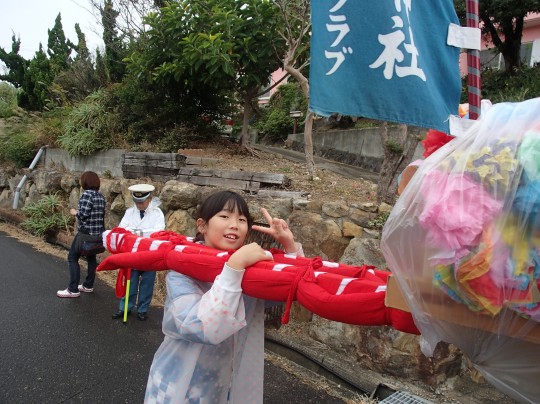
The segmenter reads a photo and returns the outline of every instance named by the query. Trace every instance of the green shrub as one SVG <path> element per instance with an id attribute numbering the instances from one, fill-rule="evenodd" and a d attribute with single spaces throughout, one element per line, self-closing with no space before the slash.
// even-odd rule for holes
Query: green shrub
<path id="1" fill-rule="evenodd" d="M 271 109 L 264 122 L 259 126 L 269 140 L 273 141 L 277 141 L 286 139 L 287 135 L 292 132 L 294 124 L 294 120 L 289 116 L 289 112 L 285 111 L 282 109 Z"/>
<path id="2" fill-rule="evenodd" d="M 486 69 L 482 71 L 482 99 L 489 99 L 492 103 L 509 102 L 519 102 L 540 96 L 540 67 L 528 68 L 530 67 L 525 67 L 511 75 L 502 70 Z M 462 93 L 461 102 L 468 102 L 467 85 L 467 77 L 465 76 L 462 82 Z"/>
<path id="3" fill-rule="evenodd" d="M 14 87 L 9 84 L 4 82 L 0 82 L 0 118 L 7 118 L 11 116 L 15 115 L 15 111 L 17 107 L 17 91 Z"/>
<path id="4" fill-rule="evenodd" d="M 379 230 L 383 228 L 390 214 L 390 212 L 381 212 L 377 217 L 367 223 L 370 228 Z"/>
<path id="5" fill-rule="evenodd" d="M 86 156 L 94 154 L 98 151 L 110 148 L 115 126 L 116 116 L 108 110 L 108 93 L 104 90 L 99 90 L 89 96 L 81 103 L 70 111 L 63 126 L 63 132 L 59 137 L 57 141 L 61 148 L 65 150 L 72 156 Z"/>
<path id="6" fill-rule="evenodd" d="M 47 145 L 53 147 L 57 147 L 57 140 L 63 132 L 66 118 L 71 110 L 69 107 L 59 107 L 43 113 L 41 121 L 37 122 L 34 126 L 34 130 L 37 134 L 41 145 Z"/>
<path id="7" fill-rule="evenodd" d="M 127 75 L 121 84 L 116 84 L 110 88 L 114 98 L 113 104 L 119 120 L 119 131 L 130 149 L 136 148 L 146 143 L 159 150 L 177 150 L 177 146 L 192 142 L 196 142 L 201 139 L 210 140 L 214 134 L 218 132 L 218 125 L 224 116 L 231 116 L 236 107 L 237 103 L 229 96 L 220 92 L 207 91 L 203 88 L 186 91 L 184 84 L 171 82 L 166 86 L 161 86 L 154 82 L 149 82 L 143 77 Z"/>
<path id="8" fill-rule="evenodd" d="M 37 144 L 35 136 L 25 131 L 22 132 L 11 134 L 10 133 L 0 134 L 0 160 L 13 163 L 19 167 L 24 167 L 30 164 L 39 148 Z"/>
<path id="9" fill-rule="evenodd" d="M 289 133 L 292 133 L 294 125 L 294 119 L 290 117 L 290 111 L 301 111 L 305 114 L 307 110 L 307 101 L 302 92 L 300 86 L 296 83 L 289 83 L 279 86 L 277 90 L 272 96 L 267 107 L 263 111 L 263 112 L 255 124 L 255 127 L 259 129 L 266 137 L 269 141 L 277 142 L 286 139 Z M 301 125 L 302 118 L 297 124 Z"/>
<path id="10" fill-rule="evenodd" d="M 55 233 L 61 230 L 69 231 L 72 221 L 72 217 L 67 211 L 65 203 L 58 194 L 44 195 L 38 202 L 29 204 L 22 209 L 22 213 L 30 217 L 22 223 L 23 227 L 32 233 L 38 236 L 43 236 L 48 233 Z"/>
<path id="11" fill-rule="evenodd" d="M 158 138 L 154 144 L 154 151 L 162 153 L 176 153 L 179 149 L 186 148 L 189 143 L 189 141 L 192 137 L 192 133 L 193 131 L 188 128 L 178 125 L 164 132 L 163 135 Z"/>
<path id="12" fill-rule="evenodd" d="M 385 145 L 388 150 L 392 153 L 397 155 L 401 155 L 402 154 L 404 150 L 404 146 L 397 141 L 393 139 L 389 139 L 386 143 Z"/>

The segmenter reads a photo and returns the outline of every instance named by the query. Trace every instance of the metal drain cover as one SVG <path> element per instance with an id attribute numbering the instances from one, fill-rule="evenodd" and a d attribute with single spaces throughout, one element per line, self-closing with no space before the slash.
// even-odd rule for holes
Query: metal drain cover
<path id="1" fill-rule="evenodd" d="M 396 392 L 387 397 L 378 403 L 397 404 L 433 404 L 432 402 L 424 399 L 420 397 L 406 392 L 400 391 L 396 391 Z"/>

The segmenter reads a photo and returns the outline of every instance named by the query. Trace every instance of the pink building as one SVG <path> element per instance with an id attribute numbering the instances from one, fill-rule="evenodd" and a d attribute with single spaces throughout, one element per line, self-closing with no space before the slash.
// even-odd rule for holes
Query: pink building
<path id="1" fill-rule="evenodd" d="M 272 73 L 270 83 L 267 88 L 270 88 L 276 83 L 283 79 L 283 77 L 287 75 L 286 71 L 282 69 L 278 69 Z M 271 96 L 276 92 L 279 86 L 279 85 L 266 92 L 266 93 L 259 97 L 259 105 L 262 106 L 266 105 L 269 101 Z M 285 79 L 279 83 L 283 84 L 287 83 L 287 79 Z"/>
<path id="2" fill-rule="evenodd" d="M 540 14 L 536 13 L 531 13 L 525 18 L 523 31 L 521 51 L 521 56 L 527 65 L 533 67 L 536 63 L 540 63 Z M 502 69 L 504 66 L 504 60 L 501 54 L 494 52 L 492 44 L 487 44 L 482 40 L 482 47 L 480 54 L 482 68 L 489 67 Z M 463 76 L 467 73 L 466 59 L 466 53 L 464 50 L 460 56 L 460 70 Z"/>

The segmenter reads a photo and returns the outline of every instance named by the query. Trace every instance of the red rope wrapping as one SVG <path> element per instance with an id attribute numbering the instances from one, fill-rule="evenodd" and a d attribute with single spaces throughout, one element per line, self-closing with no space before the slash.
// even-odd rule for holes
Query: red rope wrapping
<path id="1" fill-rule="evenodd" d="M 304 269 L 299 271 L 295 277 L 291 286 L 289 294 L 286 303 L 285 309 L 281 320 L 282 324 L 288 324 L 290 317 L 290 311 L 293 301 L 297 300 L 297 294 L 298 286 L 301 280 L 308 282 L 315 282 L 314 269 L 322 267 L 322 259 L 319 257 L 315 257 Z"/>
<path id="2" fill-rule="evenodd" d="M 364 265 L 360 267 L 326 261 L 318 257 L 314 258 L 294 257 L 287 255 L 282 251 L 272 249 L 273 260 L 261 261 L 246 269 L 241 286 L 246 295 L 265 300 L 287 302 L 282 321 L 285 325 L 289 321 L 291 304 L 295 300 L 307 309 L 323 318 L 349 324 L 374 326 L 389 325 L 401 331 L 418 334 L 411 313 L 385 307 L 386 283 L 390 272 L 379 270 L 372 266 Z M 109 251 L 113 254 L 100 263 L 98 271 L 122 268 L 133 268 L 152 271 L 173 270 L 203 282 L 213 282 L 220 273 L 233 251 L 225 252 L 195 243 L 186 237 L 169 232 L 159 232 L 147 237 L 140 237 L 127 233 L 122 229 L 114 229 L 105 237 Z M 120 276 L 123 280 L 117 284 L 124 285 L 126 273 L 123 269 Z"/>
<path id="3" fill-rule="evenodd" d="M 120 298 L 126 296 L 127 279 L 130 279 L 131 272 L 131 268 L 119 268 L 119 270 L 115 286 L 115 297 Z M 116 234 L 132 234 L 128 230 L 121 228 L 115 228 Z M 114 232 L 109 232 L 106 237 L 106 246 L 111 246 L 111 237 Z M 127 238 L 121 238 L 118 242 L 116 248 L 121 249 L 126 239 Z"/>

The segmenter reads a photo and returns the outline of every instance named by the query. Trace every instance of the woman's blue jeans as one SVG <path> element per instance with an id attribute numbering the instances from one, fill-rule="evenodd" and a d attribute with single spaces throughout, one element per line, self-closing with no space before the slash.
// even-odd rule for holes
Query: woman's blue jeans
<path id="1" fill-rule="evenodd" d="M 143 271 L 132 269 L 129 294 L 128 307 L 129 312 L 137 303 L 137 312 L 142 313 L 146 313 L 150 304 L 153 295 L 154 285 L 156 275 L 156 271 Z M 124 312 L 125 301 L 125 297 L 122 297 L 119 304 L 119 310 Z"/>
<path id="2" fill-rule="evenodd" d="M 68 263 L 70 275 L 70 282 L 68 288 L 72 293 L 78 293 L 78 287 L 80 280 L 80 275 L 81 269 L 79 263 L 79 259 L 81 258 L 80 251 L 81 246 L 84 241 L 95 240 L 96 236 L 85 235 L 79 232 L 75 236 L 68 253 Z M 86 278 L 82 285 L 88 288 L 93 288 L 95 279 L 97 264 L 96 255 L 86 256 L 88 265 L 88 270 Z"/>

